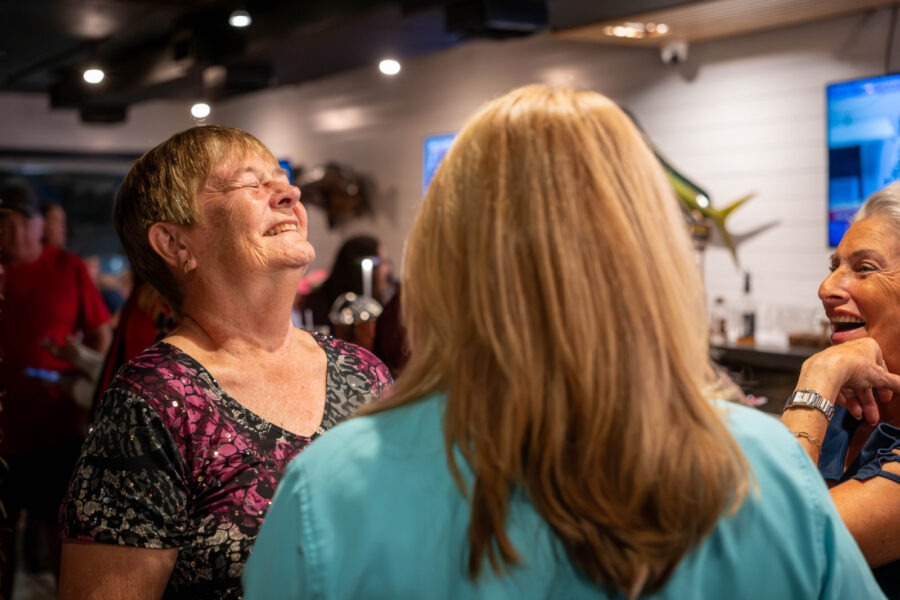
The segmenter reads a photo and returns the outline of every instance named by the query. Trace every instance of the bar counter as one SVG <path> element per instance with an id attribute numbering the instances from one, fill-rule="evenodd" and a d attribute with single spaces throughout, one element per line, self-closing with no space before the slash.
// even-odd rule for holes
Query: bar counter
<path id="1" fill-rule="evenodd" d="M 814 347 L 802 346 L 778 347 L 755 345 L 739 345 L 729 344 L 711 345 L 710 352 L 712 360 L 719 365 L 726 368 L 734 381 L 748 394 L 759 397 L 766 397 L 767 401 L 757 407 L 761 410 L 776 415 L 780 415 L 785 401 L 793 390 L 803 362 L 820 349 Z"/>

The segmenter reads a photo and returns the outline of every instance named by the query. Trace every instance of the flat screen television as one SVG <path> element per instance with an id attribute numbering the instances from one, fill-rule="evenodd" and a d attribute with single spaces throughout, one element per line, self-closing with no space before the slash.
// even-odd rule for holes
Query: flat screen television
<path id="1" fill-rule="evenodd" d="M 287 175 L 288 179 L 291 184 L 295 184 L 295 179 L 293 169 L 288 159 L 278 159 L 278 163 L 280 167 L 284 170 Z"/>
<path id="2" fill-rule="evenodd" d="M 426 193 L 428 186 L 435 173 L 437 168 L 451 144 L 457 134 L 451 133 L 426 137 L 424 142 L 423 155 L 423 184 L 422 191 L 423 195 Z"/>
<path id="3" fill-rule="evenodd" d="M 900 73 L 833 83 L 826 86 L 828 163 L 828 241 L 830 246 L 837 246 L 849 225 L 849 220 L 869 195 L 893 181 L 900 179 Z"/>

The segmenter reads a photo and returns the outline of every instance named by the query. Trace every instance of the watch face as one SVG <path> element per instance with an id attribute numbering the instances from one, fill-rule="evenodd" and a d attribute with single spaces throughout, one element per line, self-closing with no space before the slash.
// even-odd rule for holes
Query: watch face
<path id="1" fill-rule="evenodd" d="M 785 406 L 785 409 L 795 406 L 804 406 L 817 409 L 823 412 L 827 419 L 831 419 L 834 411 L 834 407 L 832 403 L 827 400 L 817 392 L 810 390 L 797 390 L 789 398 Z"/>
<path id="2" fill-rule="evenodd" d="M 816 404 L 817 396 L 808 392 L 800 392 L 797 397 L 798 402 L 809 405 L 813 405 Z"/>

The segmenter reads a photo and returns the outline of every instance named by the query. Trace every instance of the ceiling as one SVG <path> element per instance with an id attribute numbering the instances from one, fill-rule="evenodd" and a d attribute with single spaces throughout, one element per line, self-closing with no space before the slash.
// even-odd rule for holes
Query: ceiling
<path id="1" fill-rule="evenodd" d="M 562 37 L 617 44 L 662 45 L 672 40 L 699 41 L 778 27 L 894 4 L 894 0 L 197 0 L 0 0 L 0 91 L 46 94 L 52 108 L 78 109 L 84 122 L 116 122 L 126 119 L 128 106 L 151 99 L 221 99 L 278 85 L 295 84 L 375 63 L 384 55 L 403 59 L 448 48 L 471 39 L 521 37 L 547 29 Z M 669 22 L 672 30 L 660 38 L 610 39 L 605 29 L 626 20 Z M 234 30 L 226 22 L 234 9 L 246 9 L 254 19 L 250 27 Z M 82 80 L 82 70 L 93 63 L 106 71 L 104 82 L 92 87 Z"/>
<path id="2" fill-rule="evenodd" d="M 897 6 L 899 0 L 719 0 L 692 2 L 669 2 L 665 3 L 636 1 L 628 3 L 628 12 L 617 11 L 595 12 L 593 18 L 583 10 L 575 11 L 571 16 L 560 14 L 554 15 L 559 37 L 615 44 L 641 46 L 659 46 L 676 40 L 692 43 L 801 24 L 812 21 L 879 9 L 890 5 Z M 608 35 L 608 29 L 624 22 L 664 23 L 669 27 L 665 36 L 649 36 L 641 38 L 617 37 Z"/>
<path id="3" fill-rule="evenodd" d="M 540 0 L 25 0 L 0 0 L 0 91 L 47 93 L 52 108 L 78 108 L 84 121 L 111 122 L 123 120 L 128 106 L 145 100 L 205 97 L 214 100 L 273 86 L 299 83 L 372 63 L 388 54 L 400 59 L 427 52 L 440 50 L 474 37 L 502 37 L 526 35 L 546 27 L 546 2 Z M 228 15 L 235 9 L 246 9 L 254 19 L 250 26 L 239 30 L 228 26 Z M 107 75 L 99 85 L 91 86 L 82 80 L 83 69 L 92 63 L 102 67 Z"/>

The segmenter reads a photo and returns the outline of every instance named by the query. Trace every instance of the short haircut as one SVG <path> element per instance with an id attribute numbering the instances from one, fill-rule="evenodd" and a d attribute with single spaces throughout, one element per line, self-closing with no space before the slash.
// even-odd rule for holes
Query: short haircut
<path id="1" fill-rule="evenodd" d="M 135 272 L 159 291 L 178 313 L 182 309 L 183 293 L 168 265 L 152 248 L 148 239 L 148 231 L 155 222 L 166 222 L 181 225 L 193 225 L 198 222 L 199 214 L 196 196 L 217 164 L 229 157 L 255 153 L 275 159 L 270 150 L 256 138 L 242 130 L 225 126 L 208 125 L 195 127 L 176 134 L 149 151 L 136 161 L 126 176 L 118 192 L 113 211 L 113 220 L 121 242 Z"/>

